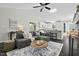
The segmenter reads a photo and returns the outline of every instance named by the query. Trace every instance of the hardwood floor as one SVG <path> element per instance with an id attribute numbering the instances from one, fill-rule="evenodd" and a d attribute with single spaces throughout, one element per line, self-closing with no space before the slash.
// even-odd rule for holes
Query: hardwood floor
<path id="1" fill-rule="evenodd" d="M 0 51 L 0 56 L 6 56 L 6 53 L 5 52 L 1 53 Z"/>

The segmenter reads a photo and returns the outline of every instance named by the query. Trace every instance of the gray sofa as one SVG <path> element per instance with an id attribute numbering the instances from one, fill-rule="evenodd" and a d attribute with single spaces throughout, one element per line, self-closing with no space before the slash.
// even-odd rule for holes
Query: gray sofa
<path id="1" fill-rule="evenodd" d="M 16 48 L 21 49 L 19 48 L 23 48 L 30 45 L 31 44 L 31 40 L 26 38 L 22 39 L 15 39 L 15 42 Z"/>
<path id="2" fill-rule="evenodd" d="M 25 39 L 23 34 L 25 33 L 21 31 L 18 31 L 17 33 L 16 31 L 16 35 L 15 42 L 16 48 L 20 48 L 18 49 L 23 48 L 30 45 L 31 41 L 31 39 L 26 38 Z"/>

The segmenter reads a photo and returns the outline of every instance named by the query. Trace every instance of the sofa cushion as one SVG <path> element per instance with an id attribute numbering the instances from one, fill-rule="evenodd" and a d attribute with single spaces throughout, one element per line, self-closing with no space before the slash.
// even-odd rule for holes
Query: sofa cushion
<path id="1" fill-rule="evenodd" d="M 16 39 L 23 39 L 24 38 L 23 34 L 25 33 L 21 31 L 17 31 L 16 34 Z"/>

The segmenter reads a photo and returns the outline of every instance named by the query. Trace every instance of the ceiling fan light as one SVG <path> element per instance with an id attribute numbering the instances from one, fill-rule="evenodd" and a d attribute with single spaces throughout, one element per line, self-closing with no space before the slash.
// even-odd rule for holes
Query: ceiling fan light
<path id="1" fill-rule="evenodd" d="M 49 11 L 50 13 L 54 13 L 57 12 L 57 9 L 50 9 Z"/>

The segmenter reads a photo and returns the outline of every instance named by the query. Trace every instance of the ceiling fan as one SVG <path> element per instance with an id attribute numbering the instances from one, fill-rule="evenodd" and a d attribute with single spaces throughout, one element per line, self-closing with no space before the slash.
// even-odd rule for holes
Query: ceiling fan
<path id="1" fill-rule="evenodd" d="M 50 4 L 51 3 L 40 3 L 39 2 L 40 6 L 35 6 L 32 8 L 37 8 L 41 7 L 40 12 L 42 12 L 44 8 L 45 9 L 49 10 L 52 9 L 46 6 Z"/>

